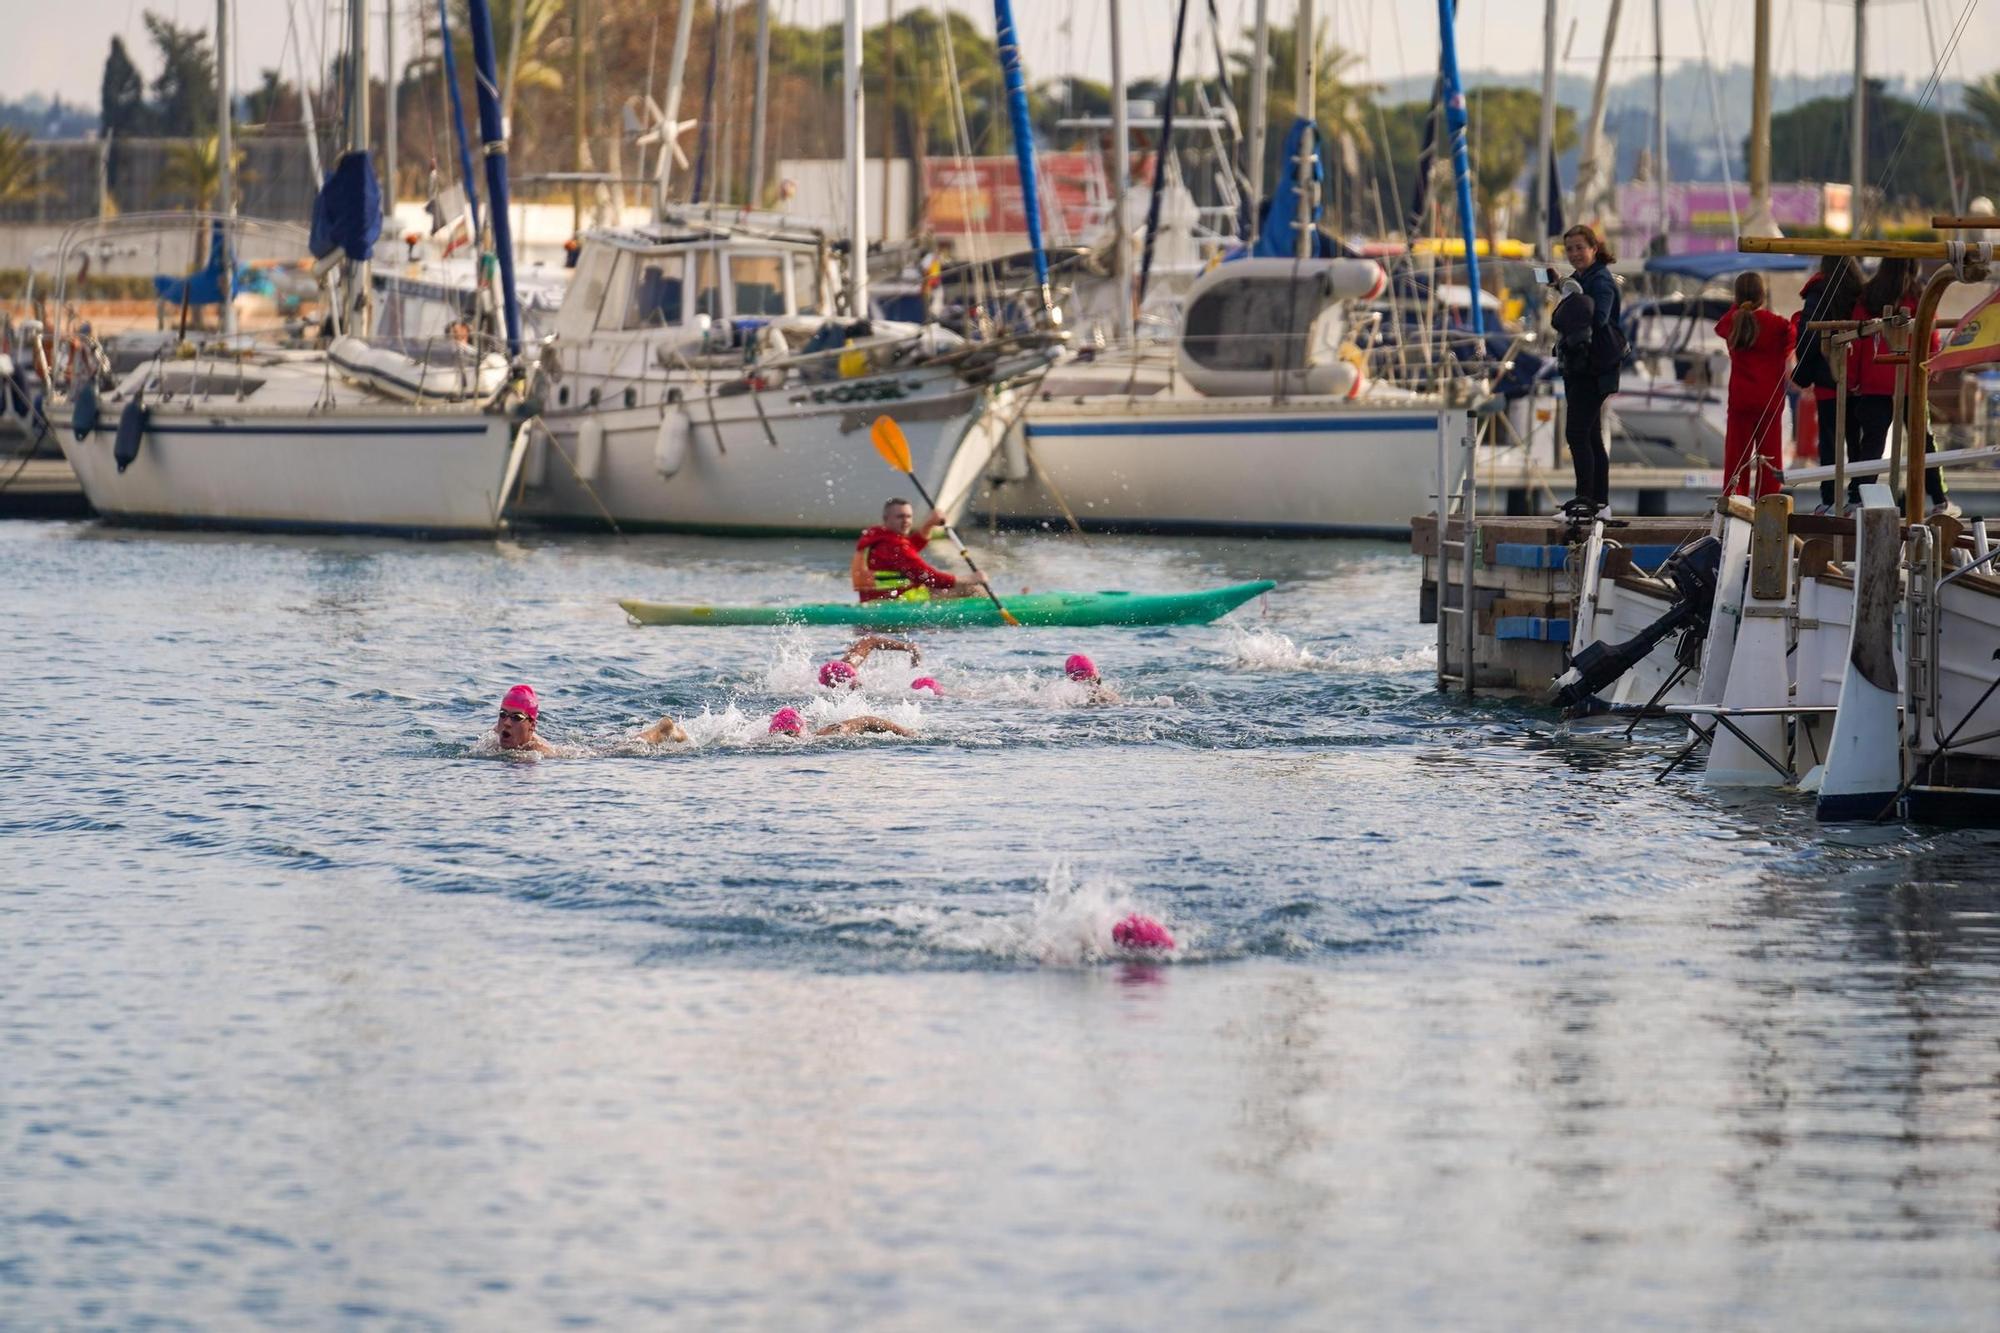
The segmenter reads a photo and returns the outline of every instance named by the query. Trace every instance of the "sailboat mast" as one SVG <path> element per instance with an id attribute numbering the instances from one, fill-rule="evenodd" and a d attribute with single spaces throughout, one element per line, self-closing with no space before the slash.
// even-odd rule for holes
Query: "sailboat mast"
<path id="1" fill-rule="evenodd" d="M 1753 30 L 1753 52 L 1751 120 L 1748 148 L 1749 205 L 1747 218 L 1743 225 L 1745 234 L 1762 236 L 1777 235 L 1777 229 L 1770 202 L 1770 0 L 1755 0 Z"/>
<path id="2" fill-rule="evenodd" d="M 218 105 L 218 134 L 217 139 L 219 198 L 217 209 L 223 219 L 219 235 L 219 256 L 221 261 L 219 299 L 219 329 L 226 338 L 237 332 L 233 304 L 233 272 L 235 259 L 230 232 L 235 215 L 234 194 L 232 111 L 230 88 L 230 46 L 227 24 L 228 0 L 218 0 L 215 35 Z"/>
<path id="3" fill-rule="evenodd" d="M 864 117 L 862 67 L 862 38 L 858 0 L 845 0 L 843 31 L 843 97 L 849 213 L 848 223 L 849 255 L 848 305 L 850 318 L 865 318 L 868 313 L 868 288 L 864 134 Z"/>
<path id="4" fill-rule="evenodd" d="M 1043 237 L 1035 153 L 1020 43 L 1009 0 L 995 0 L 996 40 L 1008 102 L 1026 224 L 1044 315 L 1054 321 L 1060 319 L 1052 298 L 1048 264 Z"/>
<path id="5" fill-rule="evenodd" d="M 1866 172 L 1866 112 L 1865 108 L 1866 86 L 1866 0 L 1854 0 L 1854 70 L 1851 115 L 1850 173 L 1852 182 L 1851 234 L 1858 237 L 1863 234 L 1865 217 Z"/>
<path id="6" fill-rule="evenodd" d="M 1556 113 L 1555 82 L 1557 52 L 1558 0 L 1545 0 L 1545 23 L 1540 115 L 1538 121 L 1536 157 L 1535 194 L 1529 213 L 1534 222 L 1534 229 L 1530 239 L 1536 254 L 1546 259 L 1549 255 L 1550 218 L 1548 204 L 1551 186 L 1551 170 Z"/>
<path id="7" fill-rule="evenodd" d="M 1582 143 L 1581 159 L 1578 166 L 1572 216 L 1594 216 L 1598 183 L 1610 68 L 1614 55 L 1616 36 L 1623 0 L 1611 0 L 1603 41 L 1600 61 L 1595 78 L 1588 127 Z"/>
<path id="8" fill-rule="evenodd" d="M 385 160 L 385 188 L 383 198 L 385 216 L 393 217 L 397 192 L 398 162 L 398 94 L 400 78 L 396 54 L 396 0 L 384 0 L 384 39 L 386 79 L 384 156 Z"/>
<path id="9" fill-rule="evenodd" d="M 1300 153 L 1295 165 L 1298 202 L 1295 255 L 1299 258 L 1311 258 L 1314 251 L 1314 211 L 1313 166 L 1318 157 L 1316 94 L 1316 21 L 1314 0 L 1300 0 L 1294 33 L 1297 50 L 1295 96 L 1297 118 L 1313 126 L 1300 136 Z M 1449 11 L 1451 0 L 1439 0 Z"/>
<path id="10" fill-rule="evenodd" d="M 757 0 L 757 18 L 752 129 L 750 151 L 750 173 L 748 203 L 751 208 L 761 207 L 764 195 L 770 31 L 770 0 Z"/>
<path id="11" fill-rule="evenodd" d="M 1259 227 L 1265 185 L 1264 164 L 1267 137 L 1269 40 L 1268 0 L 1256 0 L 1253 41 L 1246 171 L 1249 187 L 1247 234 L 1254 237 Z"/>
<path id="12" fill-rule="evenodd" d="M 1109 0 L 1109 29 L 1111 72 L 1111 99 L 1113 148 L 1110 194 L 1114 210 L 1114 272 L 1118 297 L 1115 306 L 1115 333 L 1121 344 L 1130 337 L 1132 330 L 1131 243 L 1127 233 L 1125 199 L 1129 181 L 1129 114 L 1122 42 L 1122 0 Z M 1264 0 L 1259 0 L 1260 16 Z"/>
<path id="13" fill-rule="evenodd" d="M 655 201 L 655 219 L 662 220 L 668 211 L 670 181 L 678 139 L 678 115 L 684 85 L 687 57 L 694 11 L 698 0 L 681 0 L 677 16 L 675 43 L 671 59 L 661 127 Z"/>
<path id="14" fill-rule="evenodd" d="M 522 348 L 509 209 L 507 145 L 499 97 L 497 64 L 488 0 L 469 0 L 468 8 L 473 48 L 481 146 L 487 180 L 494 246 L 498 262 L 502 303 L 509 358 L 517 358 Z"/>
<path id="15" fill-rule="evenodd" d="M 1457 199 L 1465 248 L 1467 279 L 1471 292 L 1471 321 L 1474 334 L 1482 338 L 1485 332 L 1482 293 L 1476 244 L 1477 227 L 1473 207 L 1467 137 L 1467 116 L 1465 96 L 1462 89 L 1456 48 L 1453 0 L 1438 0 L 1446 129 L 1450 135 Z"/>
<path id="16" fill-rule="evenodd" d="M 348 0 L 349 32 L 348 151 L 366 153 L 370 148 L 369 76 L 367 8 L 365 0 Z M 346 327 L 348 333 L 365 338 L 371 331 L 372 282 L 370 261 L 365 259 L 348 263 L 348 299 L 350 312 Z"/>
<path id="17" fill-rule="evenodd" d="M 1654 55 L 1654 78 L 1655 180 L 1658 222 L 1661 253 L 1665 254 L 1668 248 L 1669 225 L 1667 135 L 1665 112 L 1664 73 L 1664 33 L 1662 0 L 1654 0 L 1653 10 L 1655 50 Z"/>

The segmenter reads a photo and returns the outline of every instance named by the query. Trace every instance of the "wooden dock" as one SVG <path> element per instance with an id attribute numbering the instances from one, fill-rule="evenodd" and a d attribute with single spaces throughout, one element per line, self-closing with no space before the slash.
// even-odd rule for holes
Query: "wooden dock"
<path id="1" fill-rule="evenodd" d="M 1413 519 L 1412 548 L 1423 559 L 1420 623 L 1437 624 L 1444 617 L 1439 639 L 1440 686 L 1467 687 L 1496 694 L 1539 695 L 1566 669 L 1581 582 L 1582 545 L 1571 545 L 1571 525 L 1554 517 L 1481 517 L 1472 521 L 1469 627 L 1456 614 L 1467 601 L 1468 579 L 1460 553 L 1466 548 L 1466 521 L 1451 517 L 1441 533 L 1435 514 Z M 1706 515 L 1681 518 L 1637 518 L 1607 529 L 1601 569 L 1606 580 L 1652 572 L 1685 542 L 1709 530 Z M 1466 667 L 1468 629 L 1471 667 Z"/>

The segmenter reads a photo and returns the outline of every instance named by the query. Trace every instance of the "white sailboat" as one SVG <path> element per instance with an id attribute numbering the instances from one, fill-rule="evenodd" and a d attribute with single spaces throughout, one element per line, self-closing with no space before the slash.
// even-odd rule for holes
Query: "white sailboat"
<path id="1" fill-rule="evenodd" d="M 222 213 L 175 221 L 216 237 L 211 267 L 187 278 L 182 300 L 216 305 L 221 334 L 204 349 L 165 351 L 119 379 L 98 365 L 66 386 L 61 444 L 89 501 L 101 516 L 120 521 L 182 525 L 378 532 L 434 536 L 480 535 L 496 532 L 524 438 L 513 416 L 508 358 L 448 339 L 378 344 L 368 338 L 370 236 L 341 241 L 342 329 L 330 350 L 261 346 L 236 334 L 234 296 L 245 246 L 260 244 L 290 260 L 305 252 L 308 238 L 299 228 L 237 220 L 230 205 L 227 83 L 221 96 Z M 349 35 L 352 72 L 363 92 L 350 98 L 349 156 L 328 180 L 364 186 L 348 206 L 357 218 L 380 213 L 369 189 L 365 7 L 354 5 Z M 158 224 L 157 218 L 80 223 L 66 235 L 56 271 L 68 276 L 68 252 L 105 232 Z M 218 5 L 217 50 L 227 53 L 226 5 Z M 504 212 L 496 212 L 495 226 L 504 244 Z"/>
<path id="2" fill-rule="evenodd" d="M 665 197 L 675 154 L 662 147 L 655 222 L 647 228 L 586 233 L 535 384 L 542 415 L 525 459 L 516 514 L 543 522 L 737 533 L 850 533 L 876 521 L 892 482 L 869 443 L 868 426 L 878 414 L 894 416 L 909 442 L 916 471 L 952 518 L 961 510 L 1008 421 L 1008 385 L 1045 367 L 1059 354 L 1060 336 L 1038 332 L 974 345 L 936 325 L 853 318 L 837 312 L 829 238 L 765 214 L 669 207 Z M 846 311 L 869 311 L 858 7 L 849 0 L 844 25 L 849 204 Z M 676 126 L 691 8 L 682 11 L 662 122 Z"/>
<path id="3" fill-rule="evenodd" d="M 1402 535 L 1439 487 L 1435 462 L 1441 398 L 1375 380 L 1350 336 L 1388 285 L 1383 269 L 1370 260 L 1312 257 L 1314 152 L 1296 127 L 1298 180 L 1272 202 L 1278 218 L 1292 218 L 1298 258 L 1238 258 L 1213 267 L 1186 291 L 1180 328 L 1165 346 L 1131 342 L 1088 365 L 1064 366 L 1041 386 L 978 503 L 979 511 L 999 523 L 1040 527 L 1074 521 L 1086 528 L 1140 531 L 1223 531 L 1261 534 Z M 1115 160 L 1125 160 L 1120 6 L 1113 0 L 1111 29 Z M 1309 36 L 1299 43 L 1300 122 L 1313 119 L 1314 44 Z M 1128 245 L 1116 247 L 1120 292 L 1127 292 Z M 1299 6 L 1299 31 L 1313 33 L 1313 5 Z M 1122 334 L 1129 338 L 1129 299 L 1120 299 Z M 1250 122 L 1262 124 L 1262 98 L 1255 96 Z"/>

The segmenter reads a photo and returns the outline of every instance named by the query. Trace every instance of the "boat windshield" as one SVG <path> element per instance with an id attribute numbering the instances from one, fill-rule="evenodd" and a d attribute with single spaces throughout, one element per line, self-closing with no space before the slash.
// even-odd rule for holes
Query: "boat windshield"
<path id="1" fill-rule="evenodd" d="M 681 324 L 686 257 L 679 255 L 646 256 L 639 263 L 623 326 L 628 329 L 671 327 Z"/>

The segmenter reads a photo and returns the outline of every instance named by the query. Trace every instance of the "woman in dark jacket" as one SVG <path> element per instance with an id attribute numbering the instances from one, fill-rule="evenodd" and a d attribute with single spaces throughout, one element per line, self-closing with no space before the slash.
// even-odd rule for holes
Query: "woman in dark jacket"
<path id="1" fill-rule="evenodd" d="M 1878 360 L 1891 349 L 1883 334 L 1855 340 L 1850 360 L 1847 442 L 1849 461 L 1879 459 L 1885 453 L 1894 418 L 1894 397 L 1897 374 L 1895 366 Z M 1872 320 L 1893 309 L 1914 316 L 1919 292 L 1915 260 L 1885 258 L 1861 288 L 1851 316 L 1857 320 Z M 1924 480 L 1932 514 L 1958 515 L 1958 507 L 1948 499 L 1940 469 L 1927 468 Z M 1859 479 L 1849 481 L 1849 505 L 1859 505 Z M 1935 452 L 1935 445 L 1927 437 L 1926 452 Z M 1936 351 L 1935 334 L 1930 352 Z"/>
<path id="2" fill-rule="evenodd" d="M 1603 434 L 1602 413 L 1605 400 L 1617 389 L 1623 341 L 1620 330 L 1621 296 L 1608 265 L 1616 258 L 1592 226 L 1581 224 L 1571 227 L 1563 236 L 1564 253 L 1573 267 L 1572 279 L 1591 304 L 1588 332 L 1564 336 L 1559 347 L 1566 397 L 1565 438 L 1572 456 L 1578 499 L 1592 502 L 1608 516 L 1608 457 Z"/>

